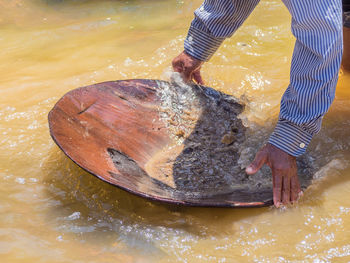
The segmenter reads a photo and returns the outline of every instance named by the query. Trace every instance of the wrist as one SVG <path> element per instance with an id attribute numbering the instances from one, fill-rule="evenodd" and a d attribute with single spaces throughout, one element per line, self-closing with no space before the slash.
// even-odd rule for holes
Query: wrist
<path id="1" fill-rule="evenodd" d="M 184 44 L 184 48 L 187 54 L 188 54 L 200 61 L 208 61 L 215 52 L 219 47 L 225 38 L 222 37 L 218 38 L 213 36 L 209 33 L 195 27 L 191 26 L 189 30 L 186 38 Z"/>
<path id="2" fill-rule="evenodd" d="M 182 53 L 195 63 L 197 63 L 201 65 L 204 64 L 205 61 L 199 59 L 195 57 L 190 54 L 189 54 L 185 49 Z"/>
<path id="3" fill-rule="evenodd" d="M 276 126 L 274 131 L 271 135 L 268 142 L 278 148 L 282 150 L 295 157 L 297 157 L 305 153 L 306 149 L 312 138 L 312 135 L 299 126 L 292 123 L 286 120 L 279 120 Z"/>
<path id="4" fill-rule="evenodd" d="M 268 142 L 266 145 L 266 146 L 270 152 L 271 150 L 277 152 L 279 156 L 280 155 L 287 155 L 291 158 L 296 160 L 296 157 L 292 155 L 286 151 L 282 149 L 281 149 L 274 145 Z"/>

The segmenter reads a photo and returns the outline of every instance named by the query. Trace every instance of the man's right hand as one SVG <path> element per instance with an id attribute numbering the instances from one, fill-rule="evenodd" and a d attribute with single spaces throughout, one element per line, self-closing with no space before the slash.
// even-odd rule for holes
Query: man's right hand
<path id="1" fill-rule="evenodd" d="M 302 193 L 297 173 L 297 165 L 295 157 L 280 149 L 273 145 L 268 143 L 257 153 L 254 160 L 246 169 L 247 174 L 251 175 L 256 173 L 264 164 L 268 165 L 271 168 L 273 181 L 273 200 L 276 207 L 280 207 L 282 204 L 286 205 L 297 202 Z"/>
<path id="2" fill-rule="evenodd" d="M 179 55 L 172 61 L 172 65 L 175 72 L 177 72 L 181 73 L 183 77 L 185 82 L 189 82 L 192 80 L 203 86 L 204 82 L 201 76 L 200 71 L 201 67 L 204 62 L 197 59 L 187 54 L 184 51 Z"/>

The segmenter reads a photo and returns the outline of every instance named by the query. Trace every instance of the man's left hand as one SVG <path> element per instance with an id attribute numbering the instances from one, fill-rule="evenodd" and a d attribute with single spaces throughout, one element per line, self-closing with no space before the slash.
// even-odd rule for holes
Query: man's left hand
<path id="1" fill-rule="evenodd" d="M 257 153 L 255 158 L 253 162 L 246 168 L 246 173 L 251 175 L 254 174 L 261 169 L 261 167 L 265 164 L 269 166 L 272 172 L 273 182 L 273 199 L 275 207 L 280 207 L 282 204 L 285 205 L 296 202 L 299 198 L 302 193 L 297 173 L 297 169 L 296 158 L 271 144 L 267 144 Z"/>

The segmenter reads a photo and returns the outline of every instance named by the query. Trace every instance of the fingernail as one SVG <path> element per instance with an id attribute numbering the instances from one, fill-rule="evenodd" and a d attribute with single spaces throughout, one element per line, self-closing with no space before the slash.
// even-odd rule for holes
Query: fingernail
<path id="1" fill-rule="evenodd" d="M 249 165 L 246 169 L 246 173 L 252 173 L 253 172 L 253 168 L 250 166 Z"/>

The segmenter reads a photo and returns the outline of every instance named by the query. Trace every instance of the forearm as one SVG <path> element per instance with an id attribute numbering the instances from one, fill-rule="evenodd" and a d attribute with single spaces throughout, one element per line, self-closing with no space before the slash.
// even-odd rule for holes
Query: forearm
<path id="1" fill-rule="evenodd" d="M 296 43 L 293 55 L 290 76 L 290 83 L 282 98 L 279 119 L 274 132 L 269 139 L 270 143 L 294 156 L 298 156 L 304 153 L 313 136 L 320 130 L 321 126 L 322 118 L 329 108 L 334 99 L 335 91 L 342 55 L 342 28 L 341 1 L 338 0 L 334 1 L 322 0 L 317 3 L 307 2 L 295 4 L 296 0 L 285 0 L 286 5 L 290 10 L 293 16 L 292 25 L 292 31 L 296 38 Z M 314 10 L 314 13 L 306 13 L 301 11 L 304 10 Z"/>
<path id="2" fill-rule="evenodd" d="M 260 0 L 205 0 L 201 6 L 195 12 L 195 17 L 192 23 L 185 41 L 184 46 L 186 53 L 202 61 L 208 61 L 226 38 L 232 36 L 236 30 L 240 27 L 253 10 Z"/>

